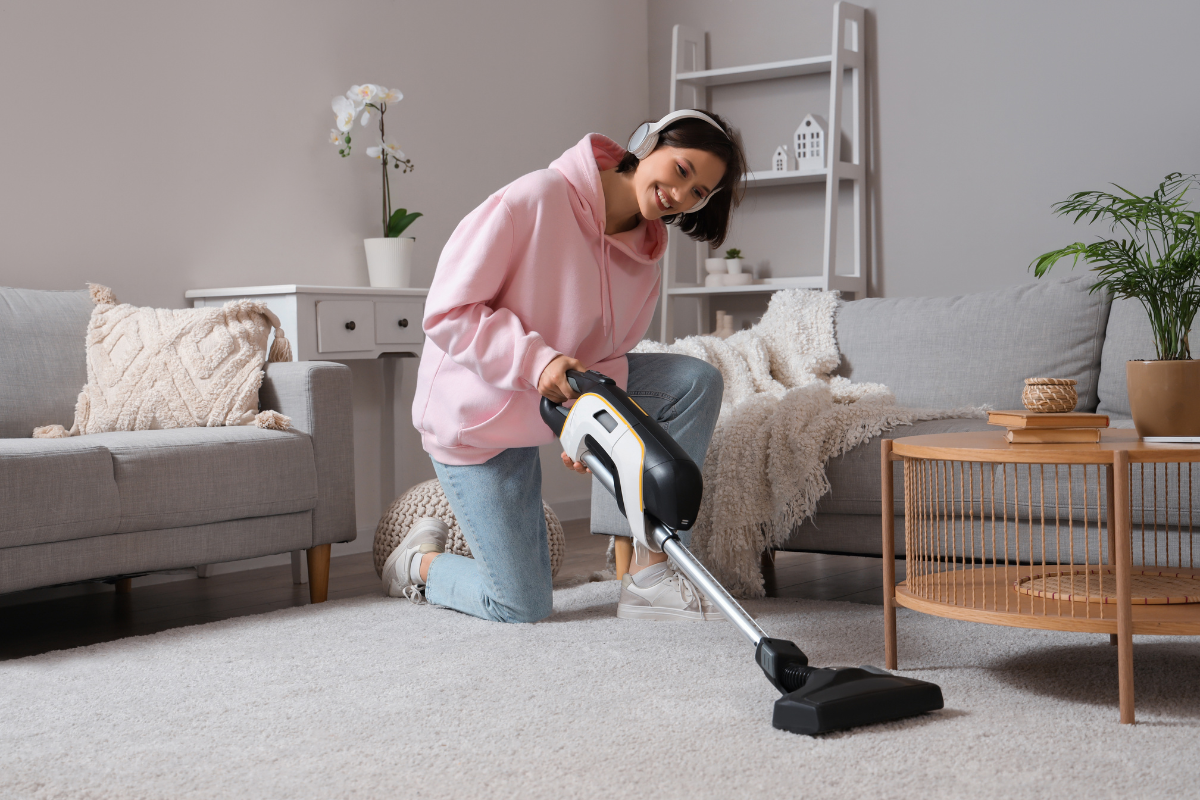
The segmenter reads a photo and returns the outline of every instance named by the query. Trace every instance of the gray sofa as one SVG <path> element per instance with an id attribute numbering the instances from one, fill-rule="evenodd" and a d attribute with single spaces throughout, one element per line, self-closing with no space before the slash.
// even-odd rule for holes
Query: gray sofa
<path id="1" fill-rule="evenodd" d="M 965 296 L 938 298 L 865 299 L 843 303 L 836 314 L 836 333 L 842 361 L 837 373 L 857 382 L 880 382 L 890 387 L 902 405 L 936 409 L 986 405 L 999 409 L 1020 409 L 1024 378 L 1039 376 L 1077 379 L 1080 399 L 1077 410 L 1108 414 L 1114 427 L 1132 427 L 1126 386 L 1125 361 L 1154 357 L 1153 339 L 1145 312 L 1137 300 L 1110 301 L 1106 294 L 1089 292 L 1090 276 L 1084 274 Z M 943 419 L 898 427 L 864 443 L 826 464 L 831 487 L 814 516 L 795 528 L 782 550 L 880 556 L 882 550 L 881 531 L 880 440 L 925 434 L 990 429 L 983 419 Z M 627 530 L 614 504 L 602 488 L 592 493 L 592 531 L 619 535 Z M 902 475 L 898 464 L 894 472 L 897 553 L 903 555 Z M 1140 508 L 1133 508 L 1133 521 L 1140 522 Z M 1199 482 L 1193 494 L 1200 504 Z"/>
<path id="2" fill-rule="evenodd" d="M 356 538 L 350 375 L 345 365 L 319 362 L 268 363 L 260 397 L 260 407 L 291 416 L 293 429 L 277 431 L 248 427 L 196 428 L 109 433 L 58 439 L 31 439 L 34 426 L 56 423 L 71 427 L 76 397 L 86 380 L 84 336 L 93 305 L 87 293 L 0 289 L 0 593 L 91 579 L 122 579 L 133 575 L 307 549 L 313 602 L 325 600 L 330 544 Z"/>

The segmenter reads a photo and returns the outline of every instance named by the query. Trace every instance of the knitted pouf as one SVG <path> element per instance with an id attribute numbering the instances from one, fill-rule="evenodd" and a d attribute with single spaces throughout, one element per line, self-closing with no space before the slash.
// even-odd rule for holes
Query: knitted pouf
<path id="1" fill-rule="evenodd" d="M 446 523 L 450 531 L 445 551 L 470 558 L 471 552 L 440 484 L 437 479 L 431 479 L 413 487 L 394 501 L 381 519 L 375 533 L 373 548 L 374 563 L 377 575 L 381 576 L 383 566 L 387 558 L 399 545 L 412 525 L 418 520 L 425 517 L 435 517 Z M 558 575 L 565 553 L 565 537 L 561 524 L 550 506 L 543 501 L 543 507 L 548 533 L 548 543 L 553 576 Z"/>

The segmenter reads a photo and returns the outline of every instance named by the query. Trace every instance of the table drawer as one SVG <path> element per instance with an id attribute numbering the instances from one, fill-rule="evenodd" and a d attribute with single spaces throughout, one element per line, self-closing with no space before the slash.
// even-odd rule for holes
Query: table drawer
<path id="1" fill-rule="evenodd" d="M 316 305 L 316 310 L 318 341 L 318 352 L 324 353 L 374 350 L 374 303 L 368 299 L 358 301 L 319 301 Z"/>
<path id="2" fill-rule="evenodd" d="M 395 302 L 375 302 L 375 342 L 379 344 L 397 344 L 420 343 L 423 339 L 422 323 L 424 303 L 421 299 Z"/>

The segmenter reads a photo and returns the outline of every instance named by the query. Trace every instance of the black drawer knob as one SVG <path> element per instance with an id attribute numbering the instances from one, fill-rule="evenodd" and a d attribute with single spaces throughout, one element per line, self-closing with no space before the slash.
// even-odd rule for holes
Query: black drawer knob
<path id="1" fill-rule="evenodd" d="M 356 324 L 354 321 L 350 321 L 345 324 L 345 329 L 352 331 L 356 329 Z"/>
<path id="2" fill-rule="evenodd" d="M 401 318 L 398 322 L 399 327 L 404 328 L 408 327 L 409 323 L 406 318 Z"/>

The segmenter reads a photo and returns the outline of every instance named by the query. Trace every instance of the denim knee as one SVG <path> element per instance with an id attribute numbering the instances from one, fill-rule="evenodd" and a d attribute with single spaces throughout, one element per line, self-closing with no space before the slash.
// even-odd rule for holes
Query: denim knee
<path id="1" fill-rule="evenodd" d="M 492 617 L 496 621 L 507 623 L 531 623 L 539 621 L 551 615 L 553 604 L 553 593 L 551 587 L 547 587 L 544 592 L 537 592 L 523 598 L 516 604 L 503 604 L 491 598 L 486 604 Z"/>
<path id="2" fill-rule="evenodd" d="M 706 394 L 713 393 L 718 397 L 722 397 L 724 387 L 723 378 L 719 369 L 709 363 L 697 360 L 696 370 L 694 380 L 696 387 Z"/>

